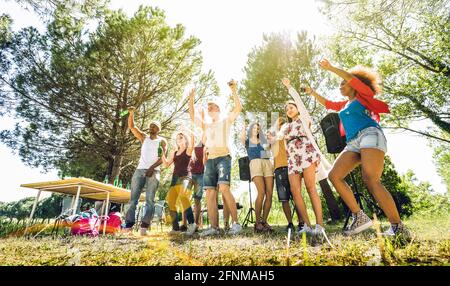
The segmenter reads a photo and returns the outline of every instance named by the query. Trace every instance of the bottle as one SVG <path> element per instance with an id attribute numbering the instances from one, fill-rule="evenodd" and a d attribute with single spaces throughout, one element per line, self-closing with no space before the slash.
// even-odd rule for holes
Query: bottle
<path id="1" fill-rule="evenodd" d="M 122 188 L 123 184 L 122 185 L 122 180 L 120 180 L 118 184 L 118 187 L 121 188 Z"/>
<path id="2" fill-rule="evenodd" d="M 161 143 L 159 143 L 158 152 L 158 158 L 161 158 L 162 156 L 163 151 Z"/>
<path id="3" fill-rule="evenodd" d="M 116 188 L 119 182 L 119 177 L 118 174 L 115 178 L 114 183 L 113 183 Z"/>
<path id="4" fill-rule="evenodd" d="M 129 190 L 131 189 L 131 185 L 129 181 L 126 186 L 126 189 Z"/>
<path id="5" fill-rule="evenodd" d="M 122 110 L 119 115 L 120 115 L 121 118 L 129 114 L 129 112 L 127 108 L 126 110 Z"/>
<path id="6" fill-rule="evenodd" d="M 104 179 L 103 183 L 108 184 L 109 182 L 109 177 L 107 174 Z"/>

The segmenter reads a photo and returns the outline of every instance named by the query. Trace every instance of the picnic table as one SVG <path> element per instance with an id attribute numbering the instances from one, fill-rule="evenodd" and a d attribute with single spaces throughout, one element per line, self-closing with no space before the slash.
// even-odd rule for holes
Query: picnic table
<path id="1" fill-rule="evenodd" d="M 124 204 L 130 202 L 131 193 L 128 189 L 120 188 L 110 184 L 101 183 L 91 179 L 83 178 L 71 178 L 59 180 L 33 183 L 21 184 L 21 187 L 36 189 L 38 190 L 30 215 L 29 221 L 32 221 L 40 195 L 42 191 L 47 191 L 55 193 L 59 193 L 73 196 L 71 206 L 73 216 L 78 208 L 79 197 L 101 201 L 104 201 L 101 213 L 106 216 L 111 202 L 115 203 Z M 144 194 L 142 194 L 140 200 L 141 201 L 145 200 Z"/>

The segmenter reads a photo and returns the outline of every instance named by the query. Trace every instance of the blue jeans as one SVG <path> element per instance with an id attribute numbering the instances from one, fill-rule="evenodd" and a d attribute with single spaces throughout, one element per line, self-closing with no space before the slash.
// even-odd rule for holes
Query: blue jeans
<path id="1" fill-rule="evenodd" d="M 148 169 L 137 169 L 134 173 L 132 178 L 131 187 L 131 193 L 130 206 L 127 212 L 126 217 L 126 227 L 131 228 L 135 224 L 136 216 L 136 209 L 142 190 L 145 185 L 146 198 L 146 202 L 144 214 L 143 219 L 142 217 L 141 227 L 145 228 L 149 227 L 154 215 L 155 205 L 154 199 L 157 189 L 159 185 L 160 177 L 160 172 L 156 169 L 151 177 L 146 177 L 145 174 Z"/>

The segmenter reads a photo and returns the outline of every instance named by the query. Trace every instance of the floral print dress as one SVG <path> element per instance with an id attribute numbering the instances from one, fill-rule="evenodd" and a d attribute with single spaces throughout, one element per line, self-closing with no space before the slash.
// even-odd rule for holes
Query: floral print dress
<path id="1" fill-rule="evenodd" d="M 302 174 L 305 169 L 314 164 L 318 165 L 320 162 L 320 155 L 314 147 L 306 135 L 305 131 L 300 119 L 297 120 L 283 125 L 280 131 L 286 141 L 286 150 L 288 157 L 288 174 Z"/>

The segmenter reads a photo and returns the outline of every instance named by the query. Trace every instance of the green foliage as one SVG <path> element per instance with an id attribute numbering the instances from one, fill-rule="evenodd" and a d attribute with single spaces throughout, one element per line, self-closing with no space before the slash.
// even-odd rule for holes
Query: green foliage
<path id="1" fill-rule="evenodd" d="M 391 108 L 391 115 L 386 120 L 391 126 L 417 132 L 426 136 L 431 136 L 430 130 L 411 130 L 407 125 L 412 121 L 426 118 L 431 120 L 438 128 L 448 134 L 450 130 L 449 118 L 450 62 L 450 24 L 448 13 L 450 6 L 450 2 L 446 0 L 417 1 L 411 0 L 400 1 L 394 0 L 359 1 L 345 2 L 339 1 L 327 1 L 324 12 L 339 31 L 334 37 L 330 38 L 329 46 L 334 56 L 334 60 L 344 67 L 348 68 L 357 64 L 363 64 L 374 67 L 384 76 L 384 92 L 381 97 L 387 101 Z"/>
<path id="2" fill-rule="evenodd" d="M 87 0 L 83 1 L 71 0 L 13 0 L 26 9 L 32 8 L 37 14 L 44 18 L 49 16 L 48 15 L 58 7 L 64 7 L 70 10 L 75 13 L 84 13 L 90 15 L 94 15 L 105 9 L 106 6 L 109 2 L 109 0 Z"/>
<path id="3" fill-rule="evenodd" d="M 307 32 L 301 32 L 296 35 L 295 43 L 292 42 L 288 34 L 276 34 L 264 35 L 262 44 L 252 50 L 248 56 L 247 66 L 244 68 L 245 74 L 245 78 L 242 82 L 243 86 L 240 92 L 243 98 L 243 110 L 247 111 L 266 112 L 280 112 L 280 116 L 284 116 L 284 105 L 286 101 L 290 99 L 287 89 L 282 85 L 281 80 L 285 77 L 289 78 L 292 84 L 298 91 L 301 86 L 310 86 L 318 90 L 324 90 L 330 83 L 323 70 L 317 69 L 317 63 L 322 52 L 315 39 L 308 37 Z M 304 102 L 316 122 L 321 119 L 325 111 L 323 107 L 319 106 L 310 96 L 303 96 Z"/>
<path id="4" fill-rule="evenodd" d="M 62 200 L 63 196 L 58 194 L 52 193 L 52 195 L 51 196 L 40 201 L 36 209 L 35 217 L 38 218 L 54 218 L 60 215 L 61 214 L 62 206 Z"/>
<path id="5" fill-rule="evenodd" d="M 6 14 L 2 14 L 1 16 L 0 14 L 0 47 L 4 47 L 2 46 L 5 45 L 10 41 L 11 35 L 11 28 L 12 20 L 10 16 Z"/>
<path id="6" fill-rule="evenodd" d="M 431 185 L 427 182 L 419 182 L 412 171 L 410 170 L 402 177 L 403 181 L 401 187 L 406 189 L 411 201 L 411 212 L 418 216 L 427 215 L 431 215 L 435 216 L 440 214 L 444 215 L 448 215 L 450 212 L 450 199 L 448 194 L 439 194 L 432 191 Z"/>
<path id="7" fill-rule="evenodd" d="M 25 28 L 12 35 L 11 45 L 2 49 L 0 93 L 5 99 L 3 111 L 14 113 L 20 121 L 14 130 L 3 130 L 0 134 L 0 139 L 17 152 L 24 162 L 31 166 L 41 166 L 45 169 L 58 168 L 61 176 L 82 176 L 102 181 L 106 174 L 112 179 L 123 171 L 123 181 L 129 181 L 138 158 L 140 145 L 127 128 L 127 117 L 120 117 L 121 111 L 132 105 L 137 108 L 136 126 L 145 132 L 151 119 L 159 119 L 162 123 L 164 137 L 174 130 L 187 109 L 187 100 L 181 98 L 186 86 L 192 83 L 196 85 L 200 99 L 218 91 L 213 74 L 201 72 L 202 57 L 198 48 L 200 41 L 192 36 L 186 36 L 182 24 L 171 28 L 165 21 L 165 13 L 158 8 L 140 7 L 133 17 L 128 18 L 123 11 L 110 11 L 102 8 L 102 2 L 89 1 L 90 8 L 73 10 L 71 6 L 57 5 L 50 15 L 46 33 L 40 34 L 35 28 Z"/>
<path id="8" fill-rule="evenodd" d="M 443 143 L 438 141 L 431 142 L 435 143 L 434 150 L 433 158 L 435 163 L 437 167 L 437 171 L 447 188 L 447 193 L 449 193 L 450 187 L 450 149 L 447 143 Z M 450 135 L 442 132 L 441 137 L 445 138 L 450 140 Z"/>
<path id="9" fill-rule="evenodd" d="M 5 203 L 2 204 L 0 210 L 0 216 L 4 216 L 10 218 L 10 219 L 15 218 L 19 220 L 26 218 L 29 214 L 34 202 L 34 198 L 30 197 L 28 197 L 15 202 Z"/>

